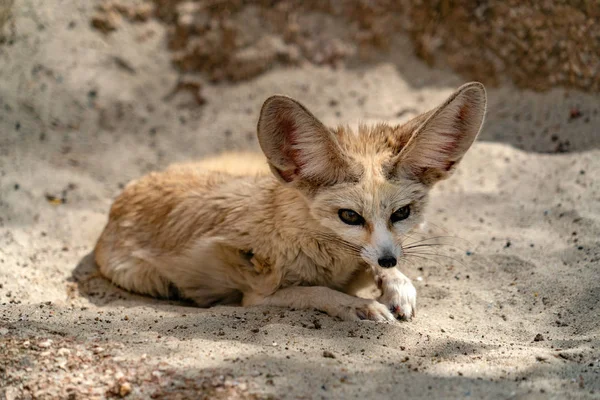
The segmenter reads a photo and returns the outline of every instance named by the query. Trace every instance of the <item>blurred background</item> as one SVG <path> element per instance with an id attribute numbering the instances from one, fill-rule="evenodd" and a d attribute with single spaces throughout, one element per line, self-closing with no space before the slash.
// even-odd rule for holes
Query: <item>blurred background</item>
<path id="1" fill-rule="evenodd" d="M 106 131 L 125 129 L 157 132 L 162 128 L 134 124 L 133 117 L 150 119 L 162 108 L 193 124 L 219 100 L 219 92 L 236 84 L 255 86 L 256 101 L 249 102 L 243 112 L 256 116 L 260 96 L 268 95 L 255 80 L 272 71 L 289 71 L 289 79 L 279 79 L 275 90 L 296 95 L 292 76 L 299 76 L 297 71 L 310 71 L 303 80 L 305 99 L 321 98 L 334 109 L 330 123 L 349 122 L 349 115 L 364 119 L 406 119 L 423 110 L 416 104 L 380 104 L 369 107 L 369 100 L 388 97 L 386 91 L 400 81 L 410 89 L 404 98 L 428 103 L 427 88 L 456 86 L 468 80 L 479 80 L 499 93 L 490 97 L 490 111 L 482 139 L 508 142 L 520 148 L 541 152 L 566 152 L 598 146 L 598 135 L 592 135 L 592 119 L 597 120 L 600 79 L 600 2 L 593 0 L 563 1 L 364 0 L 282 1 L 202 0 L 97 0 L 80 3 L 69 1 L 1 0 L 0 4 L 2 93 L 0 117 L 5 124 L 3 140 L 12 143 L 7 131 L 17 123 L 9 113 L 25 100 L 32 121 L 20 121 L 22 135 L 33 130 L 45 137 L 55 129 L 89 135 L 91 131 L 72 128 L 91 119 L 87 117 L 90 107 L 99 113 L 97 130 Z M 221 148 L 247 146 L 239 135 L 253 136 L 253 127 L 244 122 L 244 128 L 232 121 L 232 125 L 211 133 L 210 140 Z M 327 81 L 348 75 L 357 76 L 377 67 L 389 69 L 371 75 L 385 83 L 340 92 L 337 88 L 327 88 Z M 351 111 L 349 100 L 365 110 L 358 115 Z M 311 84 L 331 94 L 311 92 Z M 560 131 L 568 123 L 568 137 Z M 180 135 L 189 150 L 186 134 Z"/>
<path id="2" fill-rule="evenodd" d="M 100 3 L 91 20 L 92 26 L 106 35 L 122 27 L 122 20 L 142 23 L 154 18 L 167 26 L 166 41 L 174 65 L 183 73 L 199 73 L 212 82 L 246 80 L 279 65 L 299 65 L 305 62 L 335 67 L 384 60 L 397 51 L 399 36 L 409 36 L 414 54 L 431 66 L 450 67 L 466 79 L 478 80 L 488 85 L 496 85 L 507 79 L 520 87 L 541 90 L 562 86 L 593 92 L 600 90 L 600 78 L 597 73 L 600 63 L 600 3 L 594 0 L 566 1 L 467 1 L 457 0 L 407 1 L 375 0 L 275 1 L 209 0 L 185 1 L 181 0 L 123 1 L 106 0 Z"/>
<path id="3" fill-rule="evenodd" d="M 224 376 L 240 382 L 215 398 L 254 398 L 247 389 L 281 398 L 398 398 L 398 392 L 409 398 L 542 398 L 596 398 L 599 391 L 600 241 L 600 1 L 596 0 L 191 0 L 0 0 L 0 398 L 81 398 L 136 395 L 140 398 L 195 398 L 199 391 L 225 387 Z M 488 114 L 480 138 L 453 178 L 435 188 L 427 217 L 434 235 L 456 238 L 461 246 L 445 249 L 450 256 L 405 268 L 419 292 L 419 318 L 404 325 L 349 324 L 307 311 L 238 310 L 230 307 L 202 310 L 125 293 L 99 276 L 90 253 L 104 225 L 112 201 L 128 181 L 173 163 L 236 150 L 259 151 L 255 128 L 262 102 L 275 92 L 295 97 L 326 124 L 401 123 L 442 103 L 457 87 L 472 79 L 484 82 L 488 91 Z"/>

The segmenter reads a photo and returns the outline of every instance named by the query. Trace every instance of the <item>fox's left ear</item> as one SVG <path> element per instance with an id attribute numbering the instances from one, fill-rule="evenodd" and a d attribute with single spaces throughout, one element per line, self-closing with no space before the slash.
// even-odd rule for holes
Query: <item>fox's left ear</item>
<path id="1" fill-rule="evenodd" d="M 462 86 L 454 93 L 439 107 L 408 123 L 407 126 L 414 125 L 414 129 L 408 141 L 396 158 L 396 171 L 406 173 L 429 185 L 448 177 L 478 136 L 483 123 L 486 110 L 486 92 L 484 86 L 476 81 Z"/>

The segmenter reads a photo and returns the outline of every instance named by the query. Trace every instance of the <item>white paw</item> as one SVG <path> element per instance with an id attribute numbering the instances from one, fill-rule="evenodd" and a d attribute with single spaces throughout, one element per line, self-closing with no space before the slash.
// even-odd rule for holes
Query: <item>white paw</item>
<path id="1" fill-rule="evenodd" d="M 396 318 L 409 320 L 416 315 L 416 290 L 410 279 L 395 279 L 386 282 L 381 286 L 382 294 L 378 300 L 378 301 L 386 306 L 394 316 Z"/>
<path id="2" fill-rule="evenodd" d="M 369 320 L 381 322 L 391 321 L 395 321 L 395 317 L 385 305 L 375 300 L 356 298 L 352 305 L 345 306 L 336 314 L 343 319 L 348 320 Z"/>

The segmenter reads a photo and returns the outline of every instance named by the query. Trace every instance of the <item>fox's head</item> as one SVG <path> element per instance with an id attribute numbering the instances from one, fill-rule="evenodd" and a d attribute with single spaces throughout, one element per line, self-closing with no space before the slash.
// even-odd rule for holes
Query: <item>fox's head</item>
<path id="1" fill-rule="evenodd" d="M 312 216 L 341 240 L 349 250 L 356 252 L 371 266 L 394 267 L 403 254 L 402 241 L 421 219 L 430 189 L 436 182 L 449 176 L 475 140 L 483 123 L 486 107 L 486 91 L 481 83 L 470 83 L 461 87 L 438 107 L 398 126 L 382 124 L 370 127 L 360 126 L 357 133 L 346 127 L 327 128 L 301 104 L 289 97 L 275 96 L 268 98 L 263 105 L 258 125 L 259 142 L 274 175 L 285 184 L 294 186 L 305 195 Z"/>

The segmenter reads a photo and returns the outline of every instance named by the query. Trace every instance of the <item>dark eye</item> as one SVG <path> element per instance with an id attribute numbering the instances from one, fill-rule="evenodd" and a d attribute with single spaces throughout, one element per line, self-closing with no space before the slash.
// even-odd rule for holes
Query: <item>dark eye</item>
<path id="1" fill-rule="evenodd" d="M 397 210 L 392 214 L 390 219 L 392 223 L 392 224 L 406 219 L 409 217 L 410 213 L 410 205 L 405 205 L 407 206 L 402 207 Z"/>
<path id="2" fill-rule="evenodd" d="M 365 222 L 363 217 L 355 211 L 347 209 L 340 209 L 338 212 L 339 218 L 345 223 L 349 225 L 361 225 Z"/>

